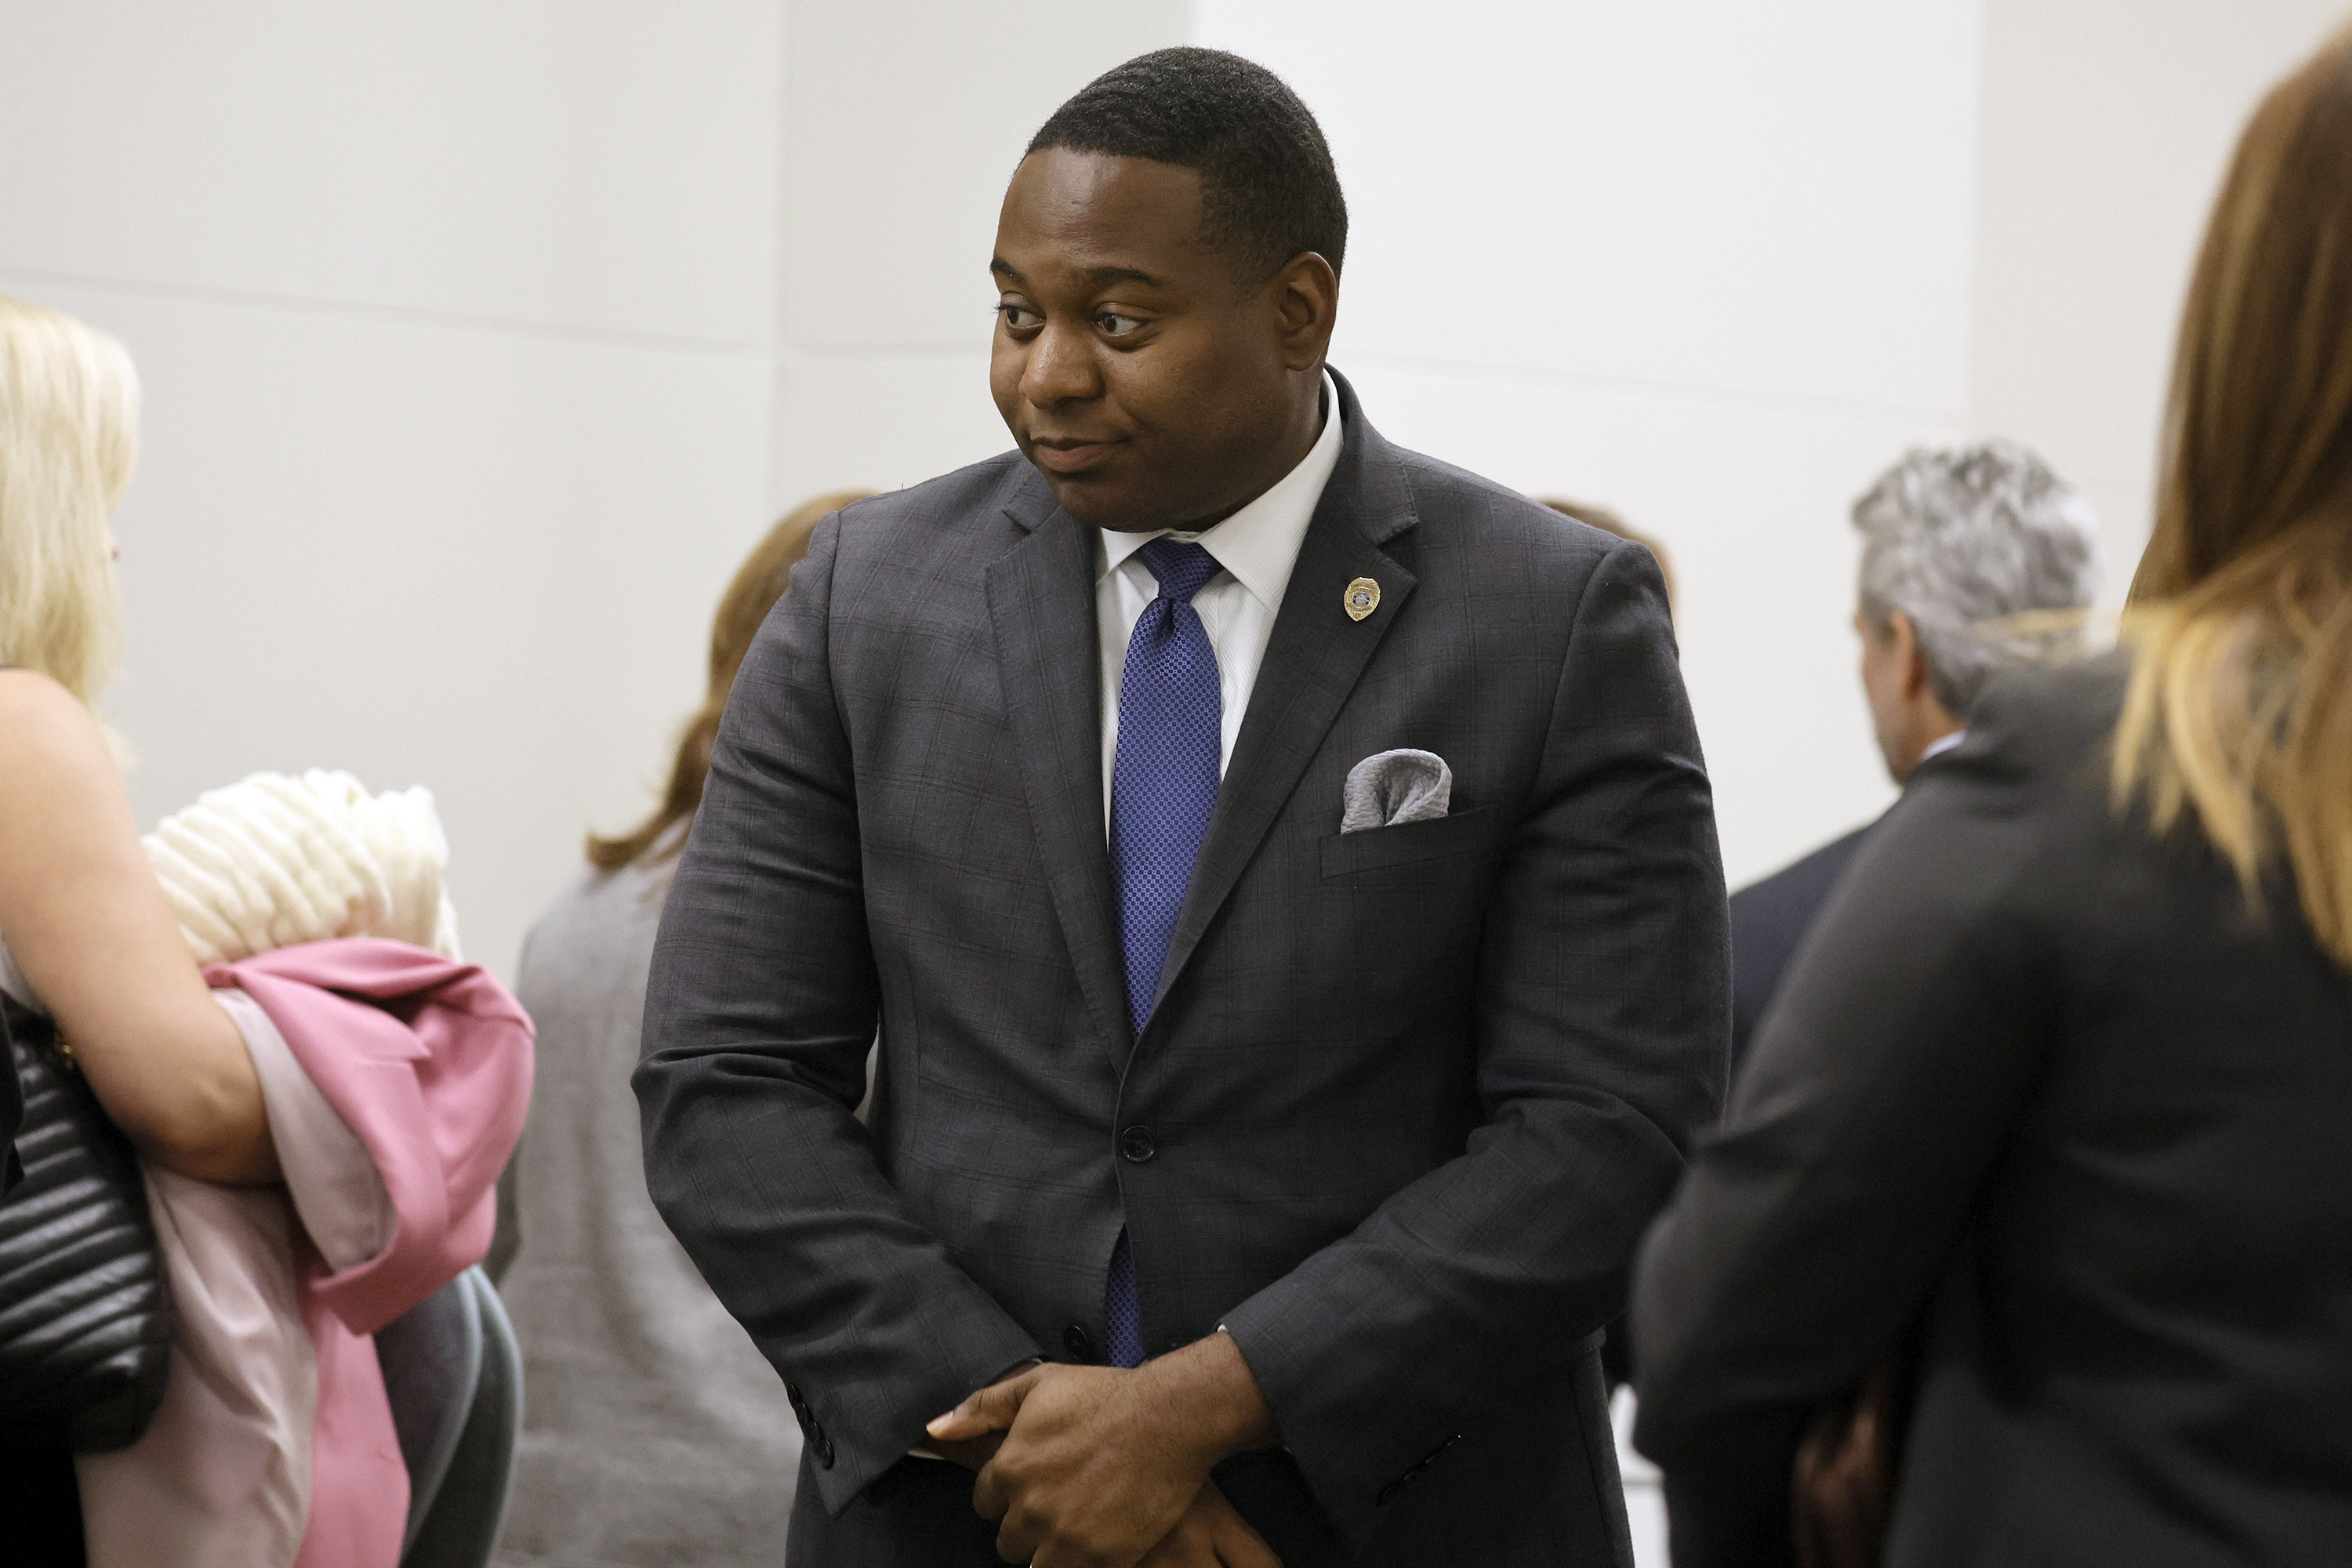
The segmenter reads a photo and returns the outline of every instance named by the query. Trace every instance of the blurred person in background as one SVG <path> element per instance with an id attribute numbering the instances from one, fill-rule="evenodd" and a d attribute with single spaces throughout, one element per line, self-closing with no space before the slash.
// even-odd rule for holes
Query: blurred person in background
<path id="1" fill-rule="evenodd" d="M 1638 544 L 1649 552 L 1656 563 L 1671 607 L 1676 596 L 1675 579 L 1669 555 L 1661 542 L 1651 535 L 1629 524 L 1615 511 L 1600 506 L 1555 498 L 1537 498 L 1539 503 L 1564 516 Z"/>
<path id="2" fill-rule="evenodd" d="M 1765 1026 L 1727 1120 L 1645 1245 L 1635 1296 L 1642 1449 L 1664 1466 L 1677 1568 L 1790 1562 L 1799 1525 L 1807 1542 L 1848 1535 L 1887 1509 L 1886 1568 L 2103 1563 L 2336 1568 L 2352 1561 L 2352 34 L 2342 35 L 2272 91 L 2241 141 L 2202 245 L 2180 327 L 2155 532 L 2135 579 L 2122 650 L 2088 664 L 1997 681 L 1970 713 L 1969 741 L 1913 786 L 1861 851 Z M 1840 1501 L 1810 1479 L 1822 1455 L 1852 1482 Z"/>
<path id="3" fill-rule="evenodd" d="M 90 706 L 118 667 L 122 637 L 110 520 L 130 485 L 136 452 L 136 378 L 121 345 L 59 313 L 0 297 L 0 993 L 16 1030 L 53 1019 L 104 1110 L 148 1162 L 201 1183 L 259 1184 L 278 1179 L 278 1158 L 256 1068 L 232 1016 L 214 1001 L 140 842 L 118 767 L 116 743 Z M 11 1564 L 81 1563 L 80 1507 L 71 1455 L 61 1451 L 0 1453 L 0 1537 Z"/>
<path id="4" fill-rule="evenodd" d="M 795 1418 L 774 1371 L 717 1300 L 654 1210 L 646 1192 L 636 1104 L 631 1091 L 651 951 L 672 875 L 702 793 L 721 715 L 738 668 L 822 518 L 866 492 L 847 490 L 810 500 L 781 520 L 742 563 L 720 601 L 711 632 L 707 700 L 685 728 L 658 808 L 630 834 L 588 839 L 588 867 L 530 929 L 520 962 L 519 991 L 540 1025 L 540 1068 L 525 1139 L 503 1184 L 499 1245 L 492 1257 L 525 1357 L 528 1398 L 499 1562 L 517 1568 L 628 1568 L 655 1561 L 735 1568 L 780 1561 L 802 1446 Z"/>
<path id="5" fill-rule="evenodd" d="M 1913 450 L 1882 475 L 1854 504 L 1851 516 L 1863 542 L 1854 627 L 1861 645 L 1861 683 L 1888 775 L 1901 787 L 1960 743 L 1969 708 L 1996 672 L 2068 655 L 2080 648 L 2079 617 L 2095 595 L 2099 578 L 2096 521 L 2086 501 L 2037 455 L 2012 441 L 1995 439 L 1957 448 Z M 1795 953 L 1848 864 L 1877 825 L 1864 825 L 1732 896 L 1733 1069 L 1737 1072 Z"/>
<path id="6" fill-rule="evenodd" d="M 121 634 L 109 520 L 130 482 L 135 447 L 136 381 L 122 348 L 66 316 L 0 298 L 0 1039 L 26 1124 L 0 1211 L 0 1553 L 12 1567 L 86 1563 L 96 1568 L 270 1568 L 394 1561 L 416 1498 L 373 1337 L 476 1263 L 491 1236 L 492 1181 L 522 1120 L 530 1072 L 530 1023 L 494 979 L 455 957 L 455 915 L 442 891 L 446 842 L 426 791 L 373 798 L 347 775 L 261 776 L 211 793 L 142 841 L 132 826 L 114 738 L 90 710 L 117 663 Z"/>

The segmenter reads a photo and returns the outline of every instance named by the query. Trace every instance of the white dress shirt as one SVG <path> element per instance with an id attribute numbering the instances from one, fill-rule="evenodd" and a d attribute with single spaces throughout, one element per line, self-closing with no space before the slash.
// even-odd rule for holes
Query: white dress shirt
<path id="1" fill-rule="evenodd" d="M 1918 762 L 1923 763 L 1957 748 L 1966 740 L 1967 732 L 1964 728 L 1951 732 L 1931 742 L 1923 750 Z"/>
<path id="2" fill-rule="evenodd" d="M 1166 536 L 1200 543 L 1223 567 L 1192 599 L 1219 663 L 1221 700 L 1220 773 L 1229 762 L 1284 595 L 1309 522 L 1339 455 L 1342 435 L 1339 398 L 1328 373 L 1323 379 L 1324 426 L 1311 450 L 1286 477 L 1230 517 L 1198 534 L 1171 530 L 1133 533 L 1098 531 L 1097 605 L 1102 685 L 1102 763 L 1107 832 L 1118 731 L 1120 693 L 1129 637 L 1145 606 L 1159 595 L 1157 580 L 1136 552 L 1152 539 Z"/>

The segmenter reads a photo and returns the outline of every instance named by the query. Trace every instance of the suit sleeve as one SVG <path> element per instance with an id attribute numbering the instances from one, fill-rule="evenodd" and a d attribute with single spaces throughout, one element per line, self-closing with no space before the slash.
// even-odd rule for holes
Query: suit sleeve
<path id="1" fill-rule="evenodd" d="M 641 1105 L 648 1187 L 655 1205 L 715 1291 L 788 1383 L 826 1506 L 835 1512 L 921 1438 L 923 1424 L 1039 1348 L 910 1215 L 878 1166 L 866 1130 L 854 1118 L 878 1018 L 878 984 L 866 921 L 853 763 L 829 668 L 833 584 L 842 527 L 838 514 L 825 521 L 738 675 L 717 740 L 706 792 L 666 907 L 650 973 L 642 1061 L 633 1079 Z"/>
<path id="2" fill-rule="evenodd" d="M 1951 1265 L 1986 1180 L 2045 1060 L 2053 978 L 2029 921 L 2008 910 L 2006 889 L 2032 873 L 2032 824 L 2019 810 L 1969 811 L 1962 767 L 1947 763 L 1895 806 L 1823 910 L 1758 1039 L 1725 1129 L 1706 1141 L 1687 1184 L 1643 1249 L 1633 1310 L 1640 1401 L 1636 1442 L 1664 1470 L 1677 1565 L 1790 1563 L 1790 1466 L 1812 1413 L 1852 1390 L 1873 1362 L 1898 1343 Z"/>
<path id="3" fill-rule="evenodd" d="M 1728 1043 L 1726 904 L 1707 780 L 1677 664 L 1662 580 L 1647 551 L 1619 544 L 1596 564 L 1579 598 L 1534 782 L 1487 898 L 1476 995 L 1477 1089 L 1484 1118 L 1464 1153 L 1397 1193 L 1358 1227 L 1229 1314 L 1226 1323 L 1274 1409 L 1287 1446 L 1338 1526 L 1360 1537 L 1423 1460 L 1532 1377 L 1561 1384 L 1593 1333 L 1619 1314 L 1635 1243 L 1678 1179 L 1688 1138 L 1717 1110 Z"/>

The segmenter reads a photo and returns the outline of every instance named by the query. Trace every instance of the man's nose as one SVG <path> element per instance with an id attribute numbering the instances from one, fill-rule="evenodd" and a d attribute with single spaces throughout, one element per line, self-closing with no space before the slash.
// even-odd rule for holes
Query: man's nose
<path id="1" fill-rule="evenodd" d="M 1048 321 L 1030 345 L 1021 382 L 1021 393 L 1027 402 L 1041 408 L 1092 398 L 1100 393 L 1100 379 L 1090 337 L 1081 326 Z"/>

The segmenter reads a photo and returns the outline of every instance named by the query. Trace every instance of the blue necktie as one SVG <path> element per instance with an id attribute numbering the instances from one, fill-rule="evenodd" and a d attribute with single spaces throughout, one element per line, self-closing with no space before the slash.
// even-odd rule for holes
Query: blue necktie
<path id="1" fill-rule="evenodd" d="M 1110 859 L 1118 888 L 1122 952 L 1130 1022 L 1139 1039 L 1149 1018 L 1177 918 L 1213 809 L 1220 774 L 1222 701 L 1218 659 L 1191 599 L 1221 568 L 1205 548 L 1162 536 L 1137 552 L 1159 583 L 1160 594 L 1145 606 L 1131 634 L 1122 679 L 1111 805 Z M 1128 1234 L 1121 1230 L 1110 1262 L 1104 1297 L 1109 1362 L 1130 1368 L 1144 1360 L 1140 1307 Z"/>

